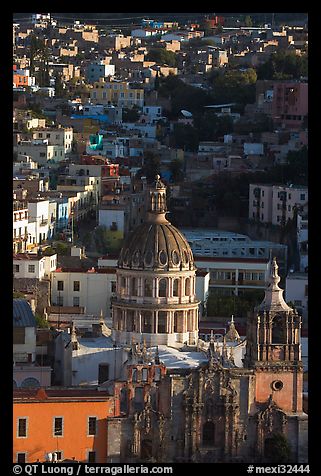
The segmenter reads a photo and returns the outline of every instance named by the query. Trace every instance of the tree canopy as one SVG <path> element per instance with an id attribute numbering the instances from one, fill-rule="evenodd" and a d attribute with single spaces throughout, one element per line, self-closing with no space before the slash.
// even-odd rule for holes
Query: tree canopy
<path id="1" fill-rule="evenodd" d="M 163 65 L 167 65 L 171 67 L 175 67 L 177 64 L 177 58 L 175 53 L 171 51 L 169 51 L 163 48 L 151 48 L 146 56 L 146 60 L 149 61 L 154 61 L 158 64 Z"/>
<path id="2" fill-rule="evenodd" d="M 212 97 L 215 103 L 225 103 L 234 102 L 243 106 L 247 104 L 255 102 L 255 84 L 257 80 L 257 76 L 256 72 L 253 68 L 249 68 L 245 71 L 241 71 L 237 69 L 230 69 L 219 74 L 215 73 L 209 76 L 209 82 L 213 88 Z"/>
<path id="3" fill-rule="evenodd" d="M 280 50 L 271 54 L 266 62 L 258 66 L 257 71 L 258 79 L 268 80 L 289 79 L 300 79 L 301 76 L 308 76 L 308 53 L 301 56 L 296 55 L 294 52 L 289 52 Z"/>

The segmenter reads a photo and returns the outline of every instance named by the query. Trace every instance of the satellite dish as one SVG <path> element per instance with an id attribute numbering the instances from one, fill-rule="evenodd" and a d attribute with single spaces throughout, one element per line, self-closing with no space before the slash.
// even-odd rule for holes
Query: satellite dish
<path id="1" fill-rule="evenodd" d="M 181 110 L 181 112 L 185 117 L 190 118 L 192 117 L 192 113 L 186 110 Z"/>

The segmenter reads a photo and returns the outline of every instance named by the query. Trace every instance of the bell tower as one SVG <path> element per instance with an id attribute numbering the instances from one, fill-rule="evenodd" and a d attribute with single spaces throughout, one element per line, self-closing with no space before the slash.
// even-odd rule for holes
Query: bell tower
<path id="1" fill-rule="evenodd" d="M 244 360 L 244 367 L 255 369 L 256 377 L 256 402 L 266 402 L 270 397 L 284 411 L 302 412 L 302 404 L 303 369 L 302 365 L 300 336 L 301 332 L 301 318 L 296 311 L 287 305 L 283 298 L 283 291 L 278 284 L 280 280 L 276 258 L 270 263 L 270 274 L 265 292 L 265 296 L 261 304 L 255 308 L 253 313 L 248 322 L 246 352 Z"/>

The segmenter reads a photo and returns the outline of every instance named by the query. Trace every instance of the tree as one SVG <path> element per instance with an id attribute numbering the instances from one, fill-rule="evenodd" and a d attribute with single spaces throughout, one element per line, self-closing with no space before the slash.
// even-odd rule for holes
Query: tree
<path id="1" fill-rule="evenodd" d="M 233 121 L 231 117 L 227 116 L 219 116 L 209 109 L 205 110 L 205 112 L 196 113 L 194 116 L 194 126 L 198 132 L 199 141 L 216 140 L 220 137 L 233 131 Z"/>
<path id="2" fill-rule="evenodd" d="M 136 122 L 139 118 L 140 116 L 139 109 L 136 104 L 131 109 L 125 108 L 123 110 L 123 122 Z"/>
<path id="3" fill-rule="evenodd" d="M 281 433 L 275 433 L 269 440 L 269 444 L 267 457 L 268 461 L 274 464 L 285 464 L 290 461 L 291 453 L 291 449 L 288 441 L 285 436 Z"/>
<path id="4" fill-rule="evenodd" d="M 21 299 L 25 298 L 25 294 L 21 292 L 17 291 L 14 291 L 13 294 L 13 299 Z"/>
<path id="5" fill-rule="evenodd" d="M 246 27 L 252 27 L 253 24 L 251 16 L 247 15 L 246 17 L 245 15 L 244 23 Z"/>
<path id="6" fill-rule="evenodd" d="M 46 320 L 44 316 L 38 313 L 35 313 L 36 324 L 37 328 L 49 328 L 49 324 L 47 320 Z"/>
<path id="7" fill-rule="evenodd" d="M 212 99 L 218 104 L 233 102 L 240 104 L 244 107 L 247 104 L 255 102 L 255 85 L 257 78 L 256 72 L 253 68 L 249 68 L 245 71 L 233 70 L 231 69 L 216 75 L 209 76 L 209 82 L 213 85 Z"/>
<path id="8" fill-rule="evenodd" d="M 62 77 L 61 73 L 58 72 L 55 77 L 55 96 L 58 97 L 65 97 L 66 95 L 66 91 L 63 84 Z"/>
<path id="9" fill-rule="evenodd" d="M 159 95 L 165 97 L 170 97 L 171 101 L 171 116 L 176 117 L 180 114 L 182 109 L 186 109 L 193 113 L 197 111 L 203 112 L 203 107 L 210 104 L 212 100 L 210 94 L 202 89 L 195 87 L 186 84 L 176 76 L 173 75 L 166 78 L 161 78 L 159 90 Z"/>
<path id="10" fill-rule="evenodd" d="M 189 151 L 196 151 L 198 148 L 199 140 L 199 136 L 198 131 L 194 126 L 188 125 L 178 123 L 174 125 L 173 131 L 170 136 L 171 146 L 177 148 L 182 148 Z"/>
<path id="11" fill-rule="evenodd" d="M 159 174 L 160 168 L 160 157 L 152 152 L 147 150 L 144 154 L 143 166 L 141 170 L 141 176 L 146 176 L 148 182 L 155 180 L 155 175 Z"/>
<path id="12" fill-rule="evenodd" d="M 171 161 L 169 167 L 172 177 L 173 182 L 177 182 L 182 180 L 184 176 L 183 169 L 183 161 L 177 158 Z"/>
<path id="13" fill-rule="evenodd" d="M 308 55 L 307 53 L 301 56 L 296 55 L 295 52 L 291 52 L 280 50 L 271 54 L 268 60 L 264 63 L 258 66 L 257 71 L 258 79 L 269 80 L 276 79 L 274 80 L 283 79 L 300 79 L 301 76 L 308 76 Z"/>
<path id="14" fill-rule="evenodd" d="M 171 51 L 169 51 L 163 48 L 151 48 L 146 56 L 146 60 L 149 61 L 154 61 L 158 64 L 163 65 L 165 64 L 171 67 L 175 67 L 177 64 L 177 58 L 175 53 Z"/>

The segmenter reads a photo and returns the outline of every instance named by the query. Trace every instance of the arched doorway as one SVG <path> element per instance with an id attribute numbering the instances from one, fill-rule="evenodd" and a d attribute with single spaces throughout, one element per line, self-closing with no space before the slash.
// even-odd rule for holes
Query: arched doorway
<path id="1" fill-rule="evenodd" d="M 202 442 L 203 446 L 209 446 L 213 447 L 215 444 L 215 426 L 213 422 L 209 421 L 204 424 L 203 428 L 202 437 Z"/>
<path id="2" fill-rule="evenodd" d="M 141 443 L 141 459 L 146 460 L 146 459 L 150 459 L 152 456 L 152 440 L 148 439 L 143 439 Z"/>

